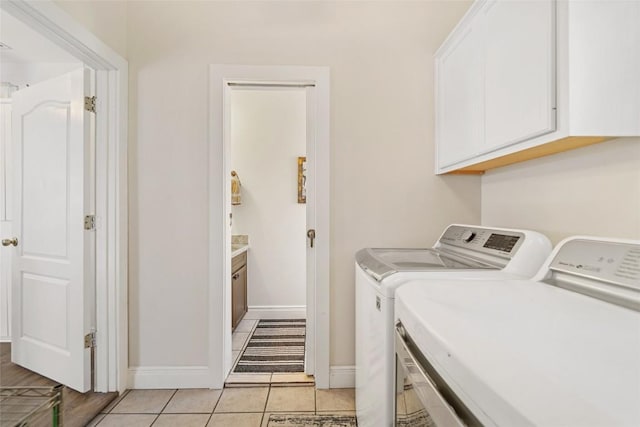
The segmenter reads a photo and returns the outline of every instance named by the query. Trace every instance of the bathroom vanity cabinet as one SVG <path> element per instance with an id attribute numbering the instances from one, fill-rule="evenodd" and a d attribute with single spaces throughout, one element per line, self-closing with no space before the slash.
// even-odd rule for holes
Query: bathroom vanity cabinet
<path id="1" fill-rule="evenodd" d="M 232 315 L 232 330 L 234 330 L 247 312 L 247 252 L 244 252 L 232 258 L 232 276 L 231 285 L 232 305 L 231 309 Z"/>

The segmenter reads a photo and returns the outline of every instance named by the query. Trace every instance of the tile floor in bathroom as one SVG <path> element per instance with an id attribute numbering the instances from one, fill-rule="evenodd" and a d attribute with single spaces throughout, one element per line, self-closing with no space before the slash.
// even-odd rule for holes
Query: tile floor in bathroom
<path id="1" fill-rule="evenodd" d="M 193 427 L 267 427 L 270 413 L 297 413 L 334 415 L 355 415 L 354 389 L 341 389 L 317 390 L 312 385 L 285 386 L 279 385 L 226 388 L 222 390 L 192 389 L 162 390 L 131 390 L 125 393 L 108 407 L 89 424 L 90 427 L 166 427 L 170 426 Z"/>

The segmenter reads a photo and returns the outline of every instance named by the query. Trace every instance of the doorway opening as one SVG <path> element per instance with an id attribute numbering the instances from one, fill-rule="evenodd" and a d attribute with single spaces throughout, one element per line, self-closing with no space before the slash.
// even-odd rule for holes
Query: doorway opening
<path id="1" fill-rule="evenodd" d="M 210 237 L 210 362 L 213 389 L 221 387 L 235 366 L 235 357 L 252 332 L 260 329 L 258 320 L 279 320 L 277 328 L 267 326 L 266 337 L 276 329 L 293 335 L 304 343 L 302 363 L 303 374 L 315 378 L 316 388 L 328 388 L 329 383 L 329 70 L 325 67 L 240 66 L 212 65 L 210 79 Z M 232 305 L 233 281 L 245 278 L 247 283 L 246 323 L 239 322 Z M 243 253 L 247 267 L 245 271 L 232 255 L 238 255 L 244 242 L 249 248 Z M 233 323 L 243 334 L 232 343 Z M 231 186 L 241 189 L 241 205 L 231 205 L 239 200 Z M 247 140 L 235 143 L 233 137 L 239 135 Z M 306 203 L 298 203 L 298 195 L 306 197 Z M 271 210 L 266 221 L 260 215 Z M 241 303 L 237 305 L 240 312 L 244 311 Z M 231 108 L 246 105 L 244 109 Z M 302 187 L 298 193 L 298 182 Z"/>
<path id="2" fill-rule="evenodd" d="M 306 207 L 307 95 L 314 85 L 267 85 L 235 83 L 229 86 L 230 100 L 228 105 L 230 166 L 228 185 L 231 189 L 231 219 L 232 269 L 231 285 L 232 369 L 224 384 L 284 382 L 313 383 L 313 375 L 305 375 L 306 303 Z"/>
<path id="3" fill-rule="evenodd" d="M 44 349 L 76 355 L 79 359 L 62 367 L 42 352 L 22 346 L 18 363 L 75 389 L 102 393 L 123 391 L 127 388 L 126 253 L 126 131 L 127 63 L 53 4 L 17 1 L 0 3 L 2 50 L 3 97 L 9 102 L 3 102 L 3 131 L 8 130 L 9 116 L 20 117 L 21 133 L 10 132 L 10 137 L 3 136 L 3 207 L 2 238 L 10 243 L 1 248 L 0 270 L 2 314 L 13 312 L 11 318 L 3 316 L 0 329 L 6 342 L 1 344 L 3 381 L 36 378 L 11 362 L 9 354 L 22 344 L 34 344 L 36 334 Z M 81 287 L 83 295 L 77 300 L 60 291 L 72 282 L 92 284 Z M 61 305 L 83 312 L 81 321 L 75 316 L 59 316 L 65 310 Z M 65 197 L 54 196 L 53 202 L 45 200 L 53 186 Z M 87 135 L 95 135 L 96 145 L 83 147 Z M 86 120 L 93 107 L 100 120 Z M 37 264 L 48 271 L 24 272 Z M 72 409 L 73 403 L 68 398 L 62 409 Z M 20 150 L 8 148 L 15 141 L 20 141 Z M 97 97 L 94 103 L 85 103 L 94 93 Z M 10 191 L 21 196 L 17 202 Z M 79 403 L 88 399 L 80 393 Z M 46 313 L 57 316 L 55 322 Z M 52 141 L 66 141 L 61 145 Z"/>

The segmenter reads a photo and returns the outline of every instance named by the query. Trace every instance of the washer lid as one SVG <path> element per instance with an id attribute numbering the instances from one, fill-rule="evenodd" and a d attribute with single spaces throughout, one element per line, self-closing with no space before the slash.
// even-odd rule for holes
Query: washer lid
<path id="1" fill-rule="evenodd" d="M 498 281 L 452 281 L 432 282 L 411 281 L 396 291 L 395 312 L 407 332 L 430 362 L 467 406 L 485 425 L 596 426 L 640 426 L 640 312 L 540 282 L 521 280 Z"/>
<path id="2" fill-rule="evenodd" d="M 367 248 L 356 252 L 356 261 L 363 270 L 379 281 L 394 273 L 402 271 L 420 271 L 478 269 L 484 270 L 497 269 L 497 267 L 480 261 L 460 256 L 444 250 L 429 248 Z"/>

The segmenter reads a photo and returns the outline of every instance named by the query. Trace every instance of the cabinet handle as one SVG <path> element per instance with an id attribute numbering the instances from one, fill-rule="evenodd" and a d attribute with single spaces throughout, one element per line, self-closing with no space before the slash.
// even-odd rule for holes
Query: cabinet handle
<path id="1" fill-rule="evenodd" d="M 239 278 L 239 273 L 235 273 L 232 277 L 233 280 L 235 280 Z"/>

